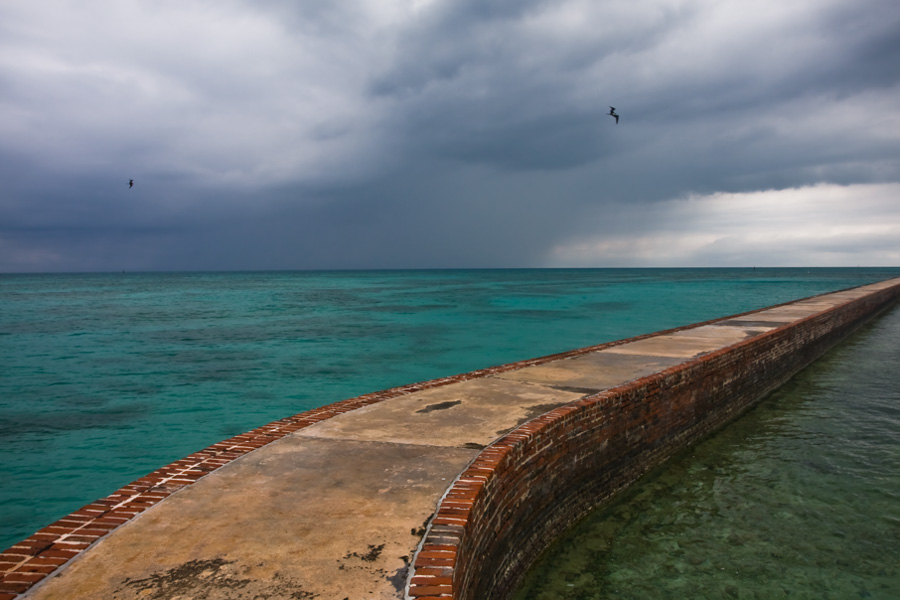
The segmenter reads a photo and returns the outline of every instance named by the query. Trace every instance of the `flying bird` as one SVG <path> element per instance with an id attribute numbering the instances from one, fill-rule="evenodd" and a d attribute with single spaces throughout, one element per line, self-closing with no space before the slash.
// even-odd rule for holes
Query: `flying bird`
<path id="1" fill-rule="evenodd" d="M 609 115 L 614 117 L 616 122 L 617 125 L 619 121 L 619 115 L 614 111 L 616 110 L 614 107 L 610 106 L 610 110 Z"/>
<path id="2" fill-rule="evenodd" d="M 134 180 L 132 179 L 130 179 L 129 182 L 129 189 L 131 189 L 132 188 L 134 184 Z"/>

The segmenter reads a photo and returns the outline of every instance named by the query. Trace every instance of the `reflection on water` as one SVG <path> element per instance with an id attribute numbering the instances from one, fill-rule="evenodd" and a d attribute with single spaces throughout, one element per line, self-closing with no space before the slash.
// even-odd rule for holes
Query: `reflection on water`
<path id="1" fill-rule="evenodd" d="M 900 308 L 896 308 L 827 355 L 739 420 L 664 466 L 619 502 L 588 517 L 559 541 L 530 573 L 515 600 L 562 600 L 722 598 L 747 599 L 900 598 L 900 373 Z"/>

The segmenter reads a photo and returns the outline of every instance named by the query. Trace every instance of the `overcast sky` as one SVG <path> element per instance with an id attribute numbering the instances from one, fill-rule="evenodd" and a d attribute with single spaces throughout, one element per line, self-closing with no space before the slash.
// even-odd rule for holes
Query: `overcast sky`
<path id="1" fill-rule="evenodd" d="M 900 3 L 893 0 L 149 0 L 0 0 L 0 271 L 44 271 L 593 266 L 900 266 Z M 621 116 L 618 124 L 607 113 L 611 104 Z"/>

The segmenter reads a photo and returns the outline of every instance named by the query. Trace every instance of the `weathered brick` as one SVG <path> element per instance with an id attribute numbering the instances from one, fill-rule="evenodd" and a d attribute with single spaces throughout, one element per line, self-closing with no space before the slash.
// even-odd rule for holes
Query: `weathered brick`
<path id="1" fill-rule="evenodd" d="M 600 501 L 608 500 L 680 449 L 723 425 L 852 331 L 881 308 L 900 299 L 900 285 L 893 283 L 890 289 L 783 326 L 609 390 L 594 394 L 540 416 L 486 448 L 447 492 L 431 524 L 423 549 L 414 559 L 412 595 L 423 599 L 438 576 L 445 587 L 435 596 L 471 600 L 497 596 L 493 590 L 509 590 L 532 558 L 541 552 L 566 523 Z M 446 563 L 434 549 L 437 539 L 452 539 L 459 548 L 454 560 Z M 609 345 L 605 347 L 653 337 L 649 335 Z M 548 493 L 555 499 L 548 504 Z"/>

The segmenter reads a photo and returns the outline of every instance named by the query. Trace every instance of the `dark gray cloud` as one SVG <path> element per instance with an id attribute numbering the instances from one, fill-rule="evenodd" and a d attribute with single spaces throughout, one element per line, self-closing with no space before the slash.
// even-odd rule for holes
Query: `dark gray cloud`
<path id="1" fill-rule="evenodd" d="M 339 2 L 229 1 L 158 4 L 105 0 L 84 8 L 52 0 L 39 3 L 0 3 L 0 271 L 49 270 L 439 267 L 652 264 L 775 264 L 789 251 L 816 264 L 896 263 L 899 243 L 883 225 L 894 217 L 900 157 L 900 9 L 893 0 L 718 2 L 545 1 L 343 0 Z M 832 209 L 814 220 L 821 235 L 796 233 L 811 192 L 827 195 Z M 772 222 L 746 217 L 775 198 L 796 208 Z M 868 198 L 851 231 L 839 229 L 858 195 Z M 622 116 L 619 126 L 606 113 L 612 103 Z"/>

